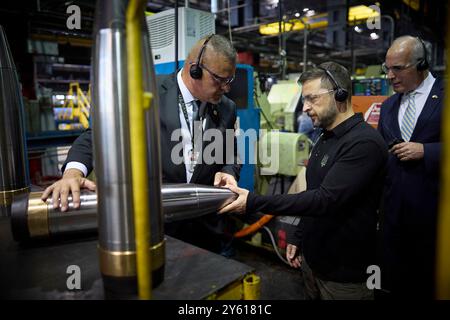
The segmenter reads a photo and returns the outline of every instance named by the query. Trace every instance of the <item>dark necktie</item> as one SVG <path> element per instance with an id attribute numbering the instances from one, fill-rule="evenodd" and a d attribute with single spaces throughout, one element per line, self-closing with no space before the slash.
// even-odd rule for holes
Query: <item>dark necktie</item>
<path id="1" fill-rule="evenodd" d="M 199 119 L 199 109 L 200 101 L 198 100 L 194 100 L 193 102 L 192 100 L 193 114 L 193 121 L 198 121 Z"/>

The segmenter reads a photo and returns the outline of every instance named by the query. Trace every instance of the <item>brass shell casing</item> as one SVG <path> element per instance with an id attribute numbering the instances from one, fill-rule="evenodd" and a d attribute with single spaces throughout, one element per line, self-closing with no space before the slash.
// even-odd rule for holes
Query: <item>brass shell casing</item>
<path id="1" fill-rule="evenodd" d="M 42 201 L 40 197 L 43 193 L 37 192 L 30 193 L 28 208 L 28 218 L 27 216 L 28 224 L 28 229 L 31 237 L 49 237 L 48 209 L 48 204 Z"/>
<path id="2" fill-rule="evenodd" d="M 136 276 L 136 251 L 108 251 L 98 246 L 101 273 L 106 276 L 117 277 L 131 277 Z M 165 239 L 159 243 L 149 248 L 151 257 L 152 272 L 153 271 L 157 270 L 163 266 L 165 261 Z"/>

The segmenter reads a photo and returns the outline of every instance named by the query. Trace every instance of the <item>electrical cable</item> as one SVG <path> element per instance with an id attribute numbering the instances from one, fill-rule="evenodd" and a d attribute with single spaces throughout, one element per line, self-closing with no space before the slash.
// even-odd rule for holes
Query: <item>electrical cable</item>
<path id="1" fill-rule="evenodd" d="M 272 243 L 272 245 L 277 255 L 285 264 L 289 265 L 289 264 L 287 260 L 283 258 L 279 251 L 272 233 L 268 227 L 264 226 L 262 228 L 268 233 Z"/>
<path id="2" fill-rule="evenodd" d="M 268 222 L 275 216 L 271 215 L 266 214 L 257 221 L 251 225 L 244 228 L 236 232 L 234 235 L 235 238 L 241 238 L 245 236 L 249 235 L 255 232 L 265 225 Z"/>

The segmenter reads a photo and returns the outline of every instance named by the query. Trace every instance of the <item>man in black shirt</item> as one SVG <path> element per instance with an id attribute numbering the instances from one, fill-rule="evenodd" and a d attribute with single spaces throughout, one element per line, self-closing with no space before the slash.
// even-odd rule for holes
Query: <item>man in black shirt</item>
<path id="1" fill-rule="evenodd" d="M 257 195 L 233 186 L 226 186 L 239 195 L 238 199 L 219 212 L 253 213 L 258 211 L 278 215 L 289 215 L 302 216 L 298 231 L 288 242 L 287 258 L 292 266 L 297 267 L 301 265 L 305 280 L 307 294 L 311 298 L 334 299 L 373 299 L 373 291 L 367 287 L 366 282 L 371 273 L 367 273 L 368 267 L 375 264 L 377 213 L 388 153 L 387 148 L 382 138 L 376 130 L 364 122 L 362 115 L 354 113 L 351 104 L 351 79 L 347 70 L 341 65 L 330 62 L 302 74 L 299 81 L 302 85 L 302 97 L 304 104 L 304 110 L 312 119 L 315 126 L 323 128 L 323 133 L 311 153 L 306 174 L 307 190 L 297 194 L 275 195 L 271 196 Z"/>

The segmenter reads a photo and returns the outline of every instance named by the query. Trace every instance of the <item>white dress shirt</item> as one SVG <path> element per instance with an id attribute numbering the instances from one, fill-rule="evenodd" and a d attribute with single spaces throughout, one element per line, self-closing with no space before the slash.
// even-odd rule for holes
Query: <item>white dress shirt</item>
<path id="1" fill-rule="evenodd" d="M 415 90 L 409 93 L 415 93 L 414 99 L 415 101 L 415 111 L 414 128 L 420 115 L 423 109 L 427 99 L 430 93 L 435 81 L 435 79 L 431 73 L 428 73 L 428 76 L 424 80 Z M 400 106 L 398 117 L 398 121 L 400 129 L 402 127 L 402 123 L 405 112 L 408 105 L 408 98 L 410 94 L 404 94 L 401 101 Z"/>
<path id="2" fill-rule="evenodd" d="M 185 167 L 186 177 L 186 182 L 189 183 L 192 177 L 193 173 L 189 171 L 190 163 L 190 157 L 189 152 L 192 148 L 191 133 L 185 119 L 184 114 L 182 110 L 181 104 L 179 104 L 179 117 L 181 126 L 181 130 L 183 141 L 183 155 Z M 177 75 L 177 82 L 184 101 L 186 106 L 187 115 L 190 122 L 190 128 L 193 128 L 192 122 L 193 118 L 193 103 L 196 103 L 195 99 L 185 85 L 181 76 L 181 71 L 179 71 Z M 86 177 L 87 173 L 87 168 L 83 163 L 71 161 L 65 166 L 65 171 L 72 168 L 80 170 Z M 205 120 L 203 120 L 203 130 L 205 126 Z M 202 102 L 202 107 L 206 103 Z"/>
<path id="3" fill-rule="evenodd" d="M 181 76 L 181 71 L 179 71 L 177 75 L 177 82 L 186 107 L 186 109 L 190 125 L 188 126 L 183 112 L 181 104 L 179 102 L 179 117 L 181 126 L 183 142 L 183 156 L 184 160 L 187 183 L 189 183 L 192 177 L 193 173 L 189 169 L 191 161 L 189 151 L 192 150 L 192 143 L 191 136 L 193 128 L 193 105 L 196 100 L 185 85 Z M 201 119 L 203 122 L 203 130 L 205 125 L 205 120 Z M 202 107 L 204 103 L 203 101 Z"/>

